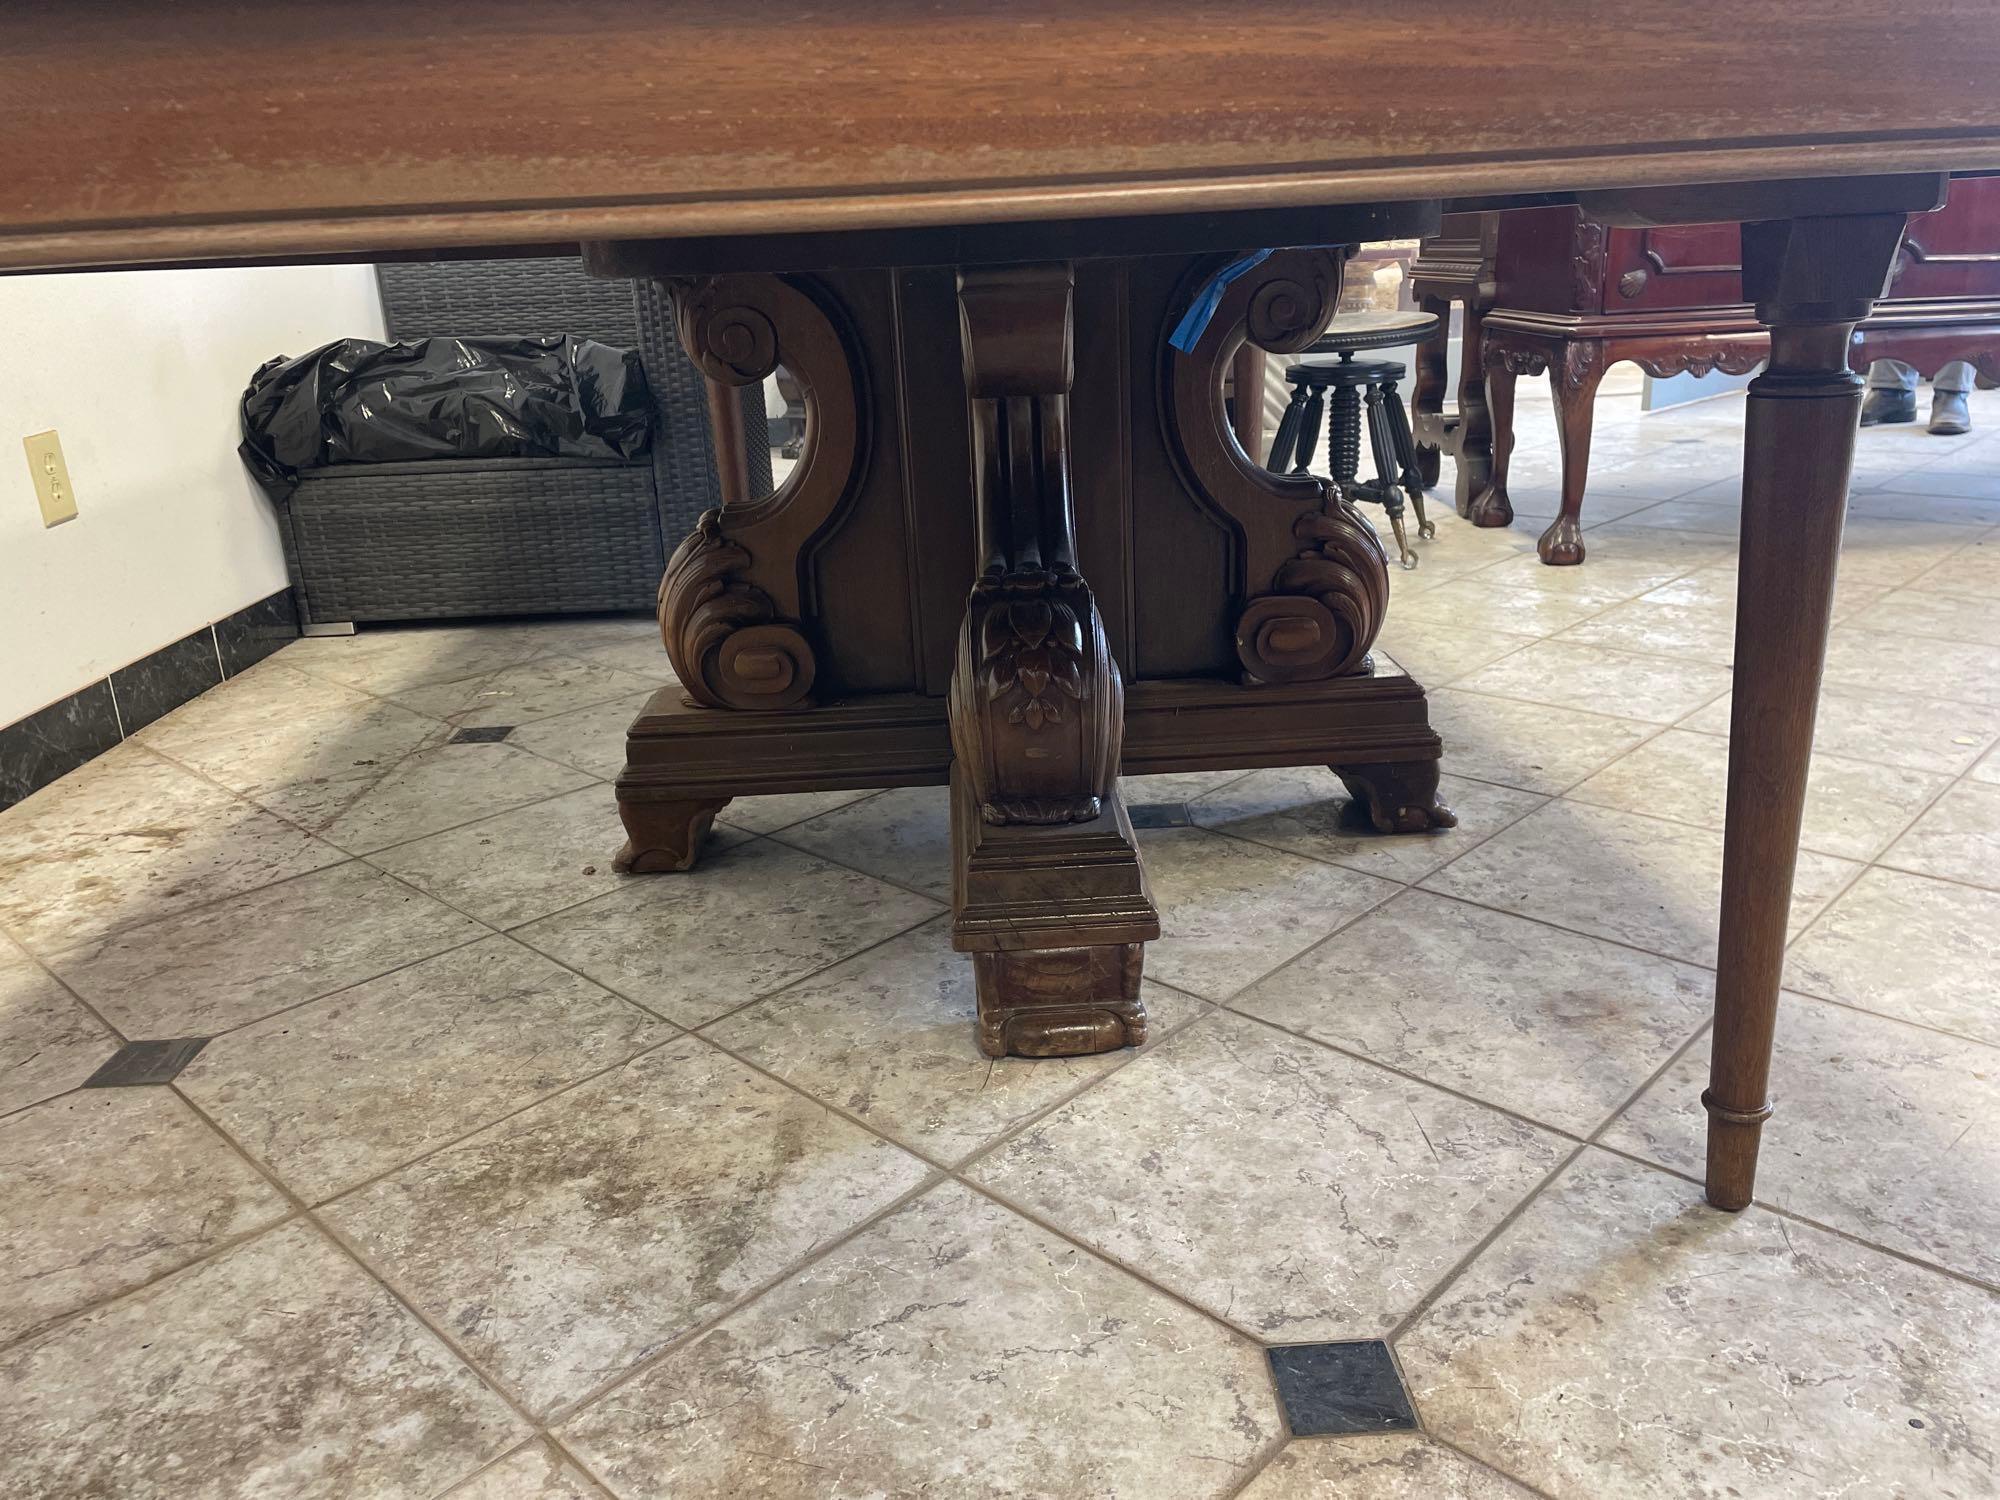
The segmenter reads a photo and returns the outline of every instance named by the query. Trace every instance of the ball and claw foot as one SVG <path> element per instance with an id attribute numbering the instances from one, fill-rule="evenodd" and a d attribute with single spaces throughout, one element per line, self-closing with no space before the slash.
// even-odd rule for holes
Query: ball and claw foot
<path id="1" fill-rule="evenodd" d="M 1410 834 L 1457 827 L 1458 817 L 1438 796 L 1438 762 L 1429 760 L 1330 767 L 1341 780 L 1352 798 L 1366 809 L 1372 826 L 1380 834 Z"/>
<path id="2" fill-rule="evenodd" d="M 1543 563 L 1550 566 L 1570 566 L 1582 563 L 1586 554 L 1582 540 L 1580 524 L 1573 517 L 1559 516 L 1550 525 L 1538 541 L 1538 553 Z"/>
<path id="3" fill-rule="evenodd" d="M 1510 525 L 1514 517 L 1510 502 L 1505 492 L 1497 486 L 1490 485 L 1469 501 L 1462 511 L 1463 517 L 1476 527 L 1495 528 Z"/>

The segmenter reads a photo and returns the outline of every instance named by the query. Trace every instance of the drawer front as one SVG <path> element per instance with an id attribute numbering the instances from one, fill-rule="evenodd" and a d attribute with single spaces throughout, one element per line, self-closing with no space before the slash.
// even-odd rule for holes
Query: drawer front
<path id="1" fill-rule="evenodd" d="M 2000 178 L 1954 179 L 1946 205 L 1937 212 L 1912 216 L 1888 293 L 1891 298 L 2000 297 Z"/>
<path id="2" fill-rule="evenodd" d="M 1732 222 L 1642 229 L 1609 230 L 1604 311 L 1683 309 L 1741 304 L 1740 226 Z"/>

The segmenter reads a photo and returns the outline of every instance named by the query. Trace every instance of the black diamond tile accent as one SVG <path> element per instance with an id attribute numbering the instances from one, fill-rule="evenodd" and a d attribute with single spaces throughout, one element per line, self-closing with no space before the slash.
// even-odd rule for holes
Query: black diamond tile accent
<path id="1" fill-rule="evenodd" d="M 1379 1339 L 1276 1347 L 1268 1351 L 1278 1390 L 1294 1436 L 1354 1434 L 1416 1429 L 1417 1418 L 1387 1344 Z"/>
<path id="2" fill-rule="evenodd" d="M 455 744 L 500 742 L 506 739 L 517 726 L 511 725 L 491 725 L 463 728 L 457 730 L 450 738 L 449 743 Z"/>
<path id="3" fill-rule="evenodd" d="M 163 1085 L 172 1081 L 206 1045 L 209 1037 L 128 1041 L 81 1085 L 88 1088 L 147 1086 Z"/>
<path id="4" fill-rule="evenodd" d="M 1129 805 L 1126 812 L 1134 829 L 1191 826 L 1192 819 L 1186 802 L 1160 802 Z"/>

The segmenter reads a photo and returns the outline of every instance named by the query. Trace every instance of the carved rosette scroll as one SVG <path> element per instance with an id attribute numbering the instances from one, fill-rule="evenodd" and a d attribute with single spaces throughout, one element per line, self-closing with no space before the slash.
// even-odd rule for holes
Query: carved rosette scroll
<path id="1" fill-rule="evenodd" d="M 1388 603 L 1386 556 L 1370 523 L 1346 500 L 1317 476 L 1271 473 L 1237 443 L 1223 404 L 1222 375 L 1246 339 L 1271 354 L 1300 353 L 1322 334 L 1337 310 L 1345 254 L 1338 249 L 1280 250 L 1230 283 L 1191 353 L 1163 347 L 1165 415 L 1191 489 L 1235 537 L 1241 610 L 1235 625 L 1235 646 L 1247 683 L 1272 683 L 1316 680 L 1368 671 L 1367 653 L 1381 626 Z M 1226 261 L 1205 266 L 1181 289 L 1173 322 Z"/>
<path id="2" fill-rule="evenodd" d="M 807 565 L 811 547 L 828 529 L 850 493 L 863 440 L 855 368 L 829 310 L 797 282 L 773 275 L 736 275 L 670 281 L 682 345 L 707 379 L 729 388 L 760 382 L 782 363 L 799 384 L 806 409 L 806 436 L 801 456 L 783 485 L 769 496 L 708 511 L 670 559 L 659 593 L 659 620 L 668 654 L 691 702 L 714 708 L 778 710 L 808 706 L 817 671 L 808 606 Z"/>
<path id="3" fill-rule="evenodd" d="M 1098 817 L 1115 780 L 1122 739 L 1123 689 L 1092 594 L 1077 569 L 1069 461 L 1068 396 L 1071 380 L 1071 272 L 1061 264 L 964 273 L 960 287 L 963 354 L 971 412 L 980 566 L 961 631 L 949 698 L 953 745 L 983 822 L 994 825 L 1084 823 Z"/>

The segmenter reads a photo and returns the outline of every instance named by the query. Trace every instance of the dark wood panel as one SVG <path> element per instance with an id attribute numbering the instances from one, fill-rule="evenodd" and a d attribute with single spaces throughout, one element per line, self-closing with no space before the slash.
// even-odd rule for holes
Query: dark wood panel
<path id="1" fill-rule="evenodd" d="M 1194 0 L 857 0 L 769 15 L 686 0 L 603 0 L 586 7 L 511 0 L 252 5 L 239 0 L 101 0 L 85 6 L 8 6 L 0 30 L 10 85 L 0 96 L 0 264 L 20 266 L 659 235 L 767 232 L 1222 209 L 1929 168 L 2000 168 L 2000 26 L 1983 0 L 1904 7 L 1889 25 L 1871 0 L 1707 0 L 1649 11 L 1579 0 L 1437 0 L 1424 11 L 1429 34 L 1477 36 L 1476 48 L 1415 50 L 1407 26 L 1271 0 L 1217 7 Z"/>

